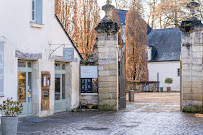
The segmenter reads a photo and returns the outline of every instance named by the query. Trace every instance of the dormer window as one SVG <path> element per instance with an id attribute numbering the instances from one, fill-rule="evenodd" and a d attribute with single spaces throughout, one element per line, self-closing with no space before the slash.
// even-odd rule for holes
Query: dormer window
<path id="1" fill-rule="evenodd" d="M 34 23 L 42 24 L 42 0 L 31 0 L 32 4 L 31 2 L 31 22 Z"/>

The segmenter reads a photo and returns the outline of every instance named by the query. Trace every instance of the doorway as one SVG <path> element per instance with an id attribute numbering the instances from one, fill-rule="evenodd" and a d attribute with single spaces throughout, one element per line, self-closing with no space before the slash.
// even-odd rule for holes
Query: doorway
<path id="1" fill-rule="evenodd" d="M 59 112 L 66 111 L 66 70 L 65 63 L 55 63 L 55 97 L 54 110 L 55 112 Z"/>
<path id="2" fill-rule="evenodd" d="M 32 116 L 32 62 L 26 61 L 18 61 L 18 101 L 22 103 L 23 105 L 23 111 L 21 115 L 22 116 Z"/>

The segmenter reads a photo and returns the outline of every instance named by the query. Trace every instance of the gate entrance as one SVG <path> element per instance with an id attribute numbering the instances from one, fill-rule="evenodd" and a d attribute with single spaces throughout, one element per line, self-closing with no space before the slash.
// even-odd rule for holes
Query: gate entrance
<path id="1" fill-rule="evenodd" d="M 119 76 L 119 109 L 123 109 L 126 108 L 126 50 L 125 50 L 123 55 L 121 59 L 118 64 Z"/>

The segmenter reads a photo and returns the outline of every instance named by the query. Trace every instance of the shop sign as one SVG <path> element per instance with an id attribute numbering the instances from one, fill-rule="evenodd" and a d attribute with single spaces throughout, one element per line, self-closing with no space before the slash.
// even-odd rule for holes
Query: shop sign
<path id="1" fill-rule="evenodd" d="M 4 43 L 2 43 L 4 42 L 0 43 L 0 96 L 4 96 Z"/>
<path id="2" fill-rule="evenodd" d="M 74 48 L 63 48 L 63 61 L 74 61 Z"/>
<path id="3" fill-rule="evenodd" d="M 98 78 L 98 71 L 97 66 L 81 66 L 81 78 Z"/>

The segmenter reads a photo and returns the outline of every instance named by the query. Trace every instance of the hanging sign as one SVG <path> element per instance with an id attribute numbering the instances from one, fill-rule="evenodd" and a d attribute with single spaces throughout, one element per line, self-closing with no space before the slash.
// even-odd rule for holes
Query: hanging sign
<path id="1" fill-rule="evenodd" d="M 74 48 L 63 48 L 63 61 L 74 61 Z"/>
<path id="2" fill-rule="evenodd" d="M 0 96 L 4 96 L 4 44 L 2 41 L 0 44 Z"/>

